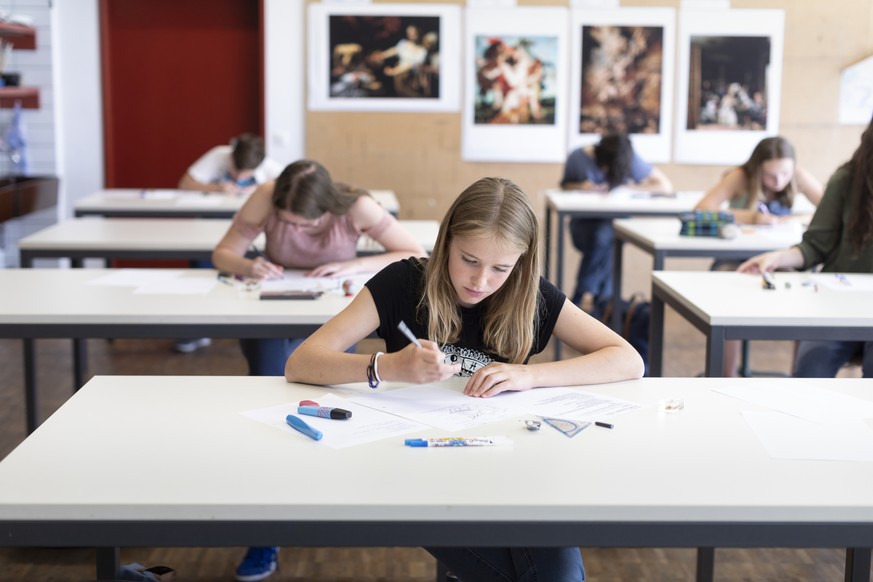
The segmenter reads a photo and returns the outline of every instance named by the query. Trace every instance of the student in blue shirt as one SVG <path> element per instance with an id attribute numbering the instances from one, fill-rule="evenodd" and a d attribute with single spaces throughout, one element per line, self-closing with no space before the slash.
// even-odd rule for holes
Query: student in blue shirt
<path id="1" fill-rule="evenodd" d="M 606 193 L 620 186 L 629 187 L 643 191 L 662 193 L 672 192 L 673 187 L 670 181 L 661 171 L 645 162 L 634 152 L 630 139 L 623 134 L 610 134 L 605 136 L 596 144 L 577 149 L 571 153 L 566 161 L 561 186 L 564 190 L 578 190 L 594 193 Z M 598 299 L 611 296 L 613 261 L 612 252 L 613 230 L 611 219 L 600 219 L 575 218 L 570 221 L 570 230 L 574 246 L 583 253 L 577 277 L 578 282 L 571 301 L 587 312 L 591 312 Z"/>

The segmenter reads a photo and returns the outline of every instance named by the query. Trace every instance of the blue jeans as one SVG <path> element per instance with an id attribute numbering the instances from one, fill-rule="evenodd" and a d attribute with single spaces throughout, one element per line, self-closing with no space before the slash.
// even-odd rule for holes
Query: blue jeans
<path id="1" fill-rule="evenodd" d="M 240 345 L 249 367 L 249 376 L 284 376 L 286 362 L 291 353 L 302 344 L 305 338 L 279 339 L 240 339 Z"/>
<path id="2" fill-rule="evenodd" d="M 595 298 L 612 296 L 613 258 L 613 242 L 614 234 L 611 220 L 574 218 L 570 221 L 569 228 L 574 246 L 583 253 L 577 276 L 577 284 L 572 299 L 573 303 L 578 305 L 584 293 L 591 293 Z"/>
<path id="3" fill-rule="evenodd" d="M 793 376 L 804 378 L 830 378 L 835 377 L 840 368 L 845 364 L 858 356 L 862 356 L 862 370 L 864 378 L 873 378 L 873 341 L 809 341 L 799 341 L 794 368 Z"/>
<path id="4" fill-rule="evenodd" d="M 248 364 L 250 376 L 284 376 L 286 361 L 293 351 L 302 344 L 305 338 L 297 338 L 285 339 L 280 338 L 276 339 L 240 339 L 240 346 Z M 355 353 L 356 346 L 352 345 L 346 353 Z"/>
<path id="5" fill-rule="evenodd" d="M 561 548 L 469 548 L 459 547 L 457 548 L 425 548 L 463 582 L 552 582 L 581 582 L 586 579 L 580 551 L 577 547 Z"/>

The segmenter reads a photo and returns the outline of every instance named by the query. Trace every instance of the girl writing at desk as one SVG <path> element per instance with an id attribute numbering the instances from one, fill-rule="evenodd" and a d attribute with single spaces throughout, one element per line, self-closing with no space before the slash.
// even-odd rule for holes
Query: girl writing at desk
<path id="1" fill-rule="evenodd" d="M 777 136 L 763 139 L 757 144 L 750 157 L 744 164 L 725 173 L 719 183 L 709 190 L 696 206 L 696 210 L 719 211 L 726 202 L 737 223 L 744 224 L 776 224 L 784 216 L 791 213 L 797 195 L 801 193 L 816 207 L 823 196 L 823 186 L 813 175 L 797 164 L 794 147 L 785 138 Z"/>
<path id="2" fill-rule="evenodd" d="M 284 268 L 308 269 L 311 276 L 340 276 L 358 273 L 374 272 L 399 259 L 427 254 L 415 238 L 366 192 L 335 183 L 326 169 L 315 161 L 301 160 L 287 166 L 277 178 L 258 187 L 235 216 L 229 230 L 213 251 L 212 260 L 217 269 L 256 279 L 281 277 Z M 249 366 L 249 374 L 255 376 L 281 376 L 286 358 L 303 342 L 301 338 L 284 339 L 241 339 L 240 344 Z M 251 548 L 237 571 L 237 581 L 260 580 L 274 572 L 277 562 L 277 548 Z M 357 258 L 357 240 L 363 234 L 367 234 L 385 247 L 386 253 Z M 250 259 L 245 256 L 256 237 L 263 232 L 266 237 L 265 255 Z"/>
<path id="3" fill-rule="evenodd" d="M 873 273 L 873 177 L 873 120 L 861 136 L 861 142 L 850 161 L 838 168 L 829 180 L 824 194 L 800 244 L 787 249 L 770 252 L 751 258 L 739 266 L 738 271 L 755 274 L 778 269 L 807 269 L 820 264 L 824 273 Z M 857 357 L 862 357 L 862 371 L 865 378 L 873 377 L 873 341 L 819 341 L 805 340 L 798 343 L 793 372 L 794 377 L 834 377 L 842 365 Z"/>
<path id="4" fill-rule="evenodd" d="M 513 182 L 500 178 L 484 178 L 471 185 L 456 199 L 441 224 L 433 255 L 428 259 L 406 259 L 388 266 L 372 278 L 349 306 L 312 335 L 288 359 L 284 375 L 289 382 L 328 384 L 368 381 L 373 388 L 383 381 L 420 383 L 435 382 L 457 375 L 469 377 L 464 393 L 473 397 L 493 397 L 504 391 L 520 391 L 539 387 L 611 382 L 642 377 L 644 364 L 635 350 L 619 336 L 578 308 L 550 283 L 540 277 L 537 218 L 528 198 Z M 584 580 L 584 572 L 578 548 L 429 548 L 433 554 L 463 580 L 481 580 L 499 576 L 504 580 Z M 543 350 L 552 335 L 583 355 L 563 361 L 528 364 L 529 357 Z M 375 331 L 385 342 L 388 353 L 350 354 L 343 351 Z M 408 325 L 421 345 L 413 344 L 397 327 L 402 321 Z"/>
<path id="5" fill-rule="evenodd" d="M 725 173 L 719 183 L 709 190 L 696 206 L 696 210 L 719 211 L 726 202 L 738 224 L 773 225 L 787 220 L 798 194 L 802 192 L 813 205 L 817 206 L 822 197 L 822 185 L 817 179 L 796 163 L 795 149 L 787 139 L 778 136 L 763 139 L 757 144 L 750 157 L 744 164 Z M 737 376 L 740 357 L 741 341 L 730 340 L 725 342 L 723 375 L 729 377 Z M 715 261 L 712 270 L 735 270 L 739 264 L 734 261 Z"/>

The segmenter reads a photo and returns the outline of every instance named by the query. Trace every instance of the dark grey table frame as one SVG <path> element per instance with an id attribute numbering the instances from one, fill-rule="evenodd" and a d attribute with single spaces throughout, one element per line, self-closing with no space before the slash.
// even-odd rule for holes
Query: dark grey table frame
<path id="1" fill-rule="evenodd" d="M 646 522 L 525 522 L 365 521 L 123 521 L 33 521 L 0 521 L 1 545 L 7 547 L 98 547 L 97 574 L 99 579 L 113 579 L 119 566 L 119 547 L 178 547 L 268 545 L 311 547 L 332 546 L 520 546 L 645 547 L 701 547 L 697 562 L 697 581 L 712 580 L 714 547 L 810 547 L 847 548 L 845 581 L 868 582 L 871 562 L 869 548 L 865 547 L 873 537 L 873 524 L 818 523 Z"/>

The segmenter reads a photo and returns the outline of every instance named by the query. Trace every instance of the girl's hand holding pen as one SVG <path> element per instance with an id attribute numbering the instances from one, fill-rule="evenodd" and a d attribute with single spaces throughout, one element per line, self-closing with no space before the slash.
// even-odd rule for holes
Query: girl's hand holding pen
<path id="1" fill-rule="evenodd" d="M 282 267 L 271 262 L 262 256 L 258 256 L 252 260 L 248 276 L 259 280 L 281 278 L 283 275 L 283 267 Z"/>
<path id="2" fill-rule="evenodd" d="M 533 387 L 533 380 L 530 367 L 525 365 L 494 362 L 474 372 L 464 389 L 464 394 L 474 397 L 490 397 L 505 391 L 518 391 L 527 390 Z"/>
<path id="3" fill-rule="evenodd" d="M 444 364 L 444 355 L 437 344 L 428 340 L 420 339 L 421 347 L 410 344 L 400 351 L 383 355 L 380 360 L 380 374 L 384 379 L 387 375 L 390 380 L 410 382 L 417 384 L 436 382 L 447 379 L 460 372 L 461 364 Z"/>

